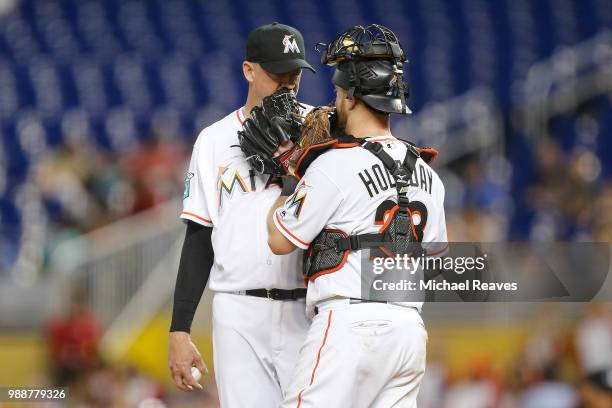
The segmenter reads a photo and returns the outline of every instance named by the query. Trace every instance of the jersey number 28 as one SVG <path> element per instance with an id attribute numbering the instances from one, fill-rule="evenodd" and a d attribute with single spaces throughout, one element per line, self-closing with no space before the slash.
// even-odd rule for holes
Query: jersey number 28
<path id="1" fill-rule="evenodd" d="M 419 242 L 422 242 L 424 230 L 427 220 L 428 214 L 426 206 L 421 201 L 411 201 L 408 206 L 409 209 L 412 215 L 412 222 Z M 381 226 L 385 223 L 387 214 L 390 214 L 391 210 L 398 204 L 391 200 L 384 200 L 377 208 L 375 216 L 375 224 Z"/>

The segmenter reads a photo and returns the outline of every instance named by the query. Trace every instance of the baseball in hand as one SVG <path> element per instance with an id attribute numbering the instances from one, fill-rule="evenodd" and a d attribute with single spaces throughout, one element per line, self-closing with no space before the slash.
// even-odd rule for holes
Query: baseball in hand
<path id="1" fill-rule="evenodd" d="M 202 374 L 198 368 L 196 367 L 192 367 L 191 370 L 191 374 L 195 381 L 198 382 L 199 382 L 202 376 Z"/>

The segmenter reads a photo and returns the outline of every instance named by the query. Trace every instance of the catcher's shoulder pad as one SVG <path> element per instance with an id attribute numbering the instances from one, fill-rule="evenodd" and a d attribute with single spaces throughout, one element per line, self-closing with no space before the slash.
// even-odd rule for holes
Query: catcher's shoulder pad
<path id="1" fill-rule="evenodd" d="M 406 144 L 412 146 L 419 154 L 419 155 L 428 165 L 432 163 L 438 155 L 438 150 L 434 148 L 430 147 L 418 147 L 413 143 L 409 141 L 405 140 L 401 140 Z"/>
<path id="2" fill-rule="evenodd" d="M 434 161 L 438 154 L 438 150 L 435 149 L 430 147 L 417 147 L 416 149 L 420 156 L 428 165 L 432 163 Z"/>

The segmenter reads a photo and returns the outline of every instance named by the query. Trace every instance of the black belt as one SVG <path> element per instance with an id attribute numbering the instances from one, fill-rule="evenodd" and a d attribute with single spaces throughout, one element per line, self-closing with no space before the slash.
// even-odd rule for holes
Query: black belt
<path id="1" fill-rule="evenodd" d="M 271 299 L 272 300 L 296 300 L 301 299 L 306 297 L 306 288 L 286 289 L 265 289 L 255 289 L 243 291 L 245 295 Z"/>
<path id="2" fill-rule="evenodd" d="M 367 303 L 389 303 L 388 301 L 368 300 L 356 298 L 349 298 L 349 302 L 350 304 Z M 318 307 L 315 306 L 314 310 L 314 314 L 317 315 L 319 312 Z"/>

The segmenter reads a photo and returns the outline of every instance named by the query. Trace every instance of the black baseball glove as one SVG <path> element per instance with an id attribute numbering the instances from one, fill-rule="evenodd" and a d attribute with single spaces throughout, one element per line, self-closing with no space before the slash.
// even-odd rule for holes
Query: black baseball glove
<path id="1" fill-rule="evenodd" d="M 294 142 L 299 137 L 303 119 L 300 115 L 300 106 L 293 91 L 283 88 L 264 98 L 262 105 L 254 107 L 250 115 L 242 125 L 242 130 L 238 132 L 238 139 L 240 143 L 240 148 L 246 157 L 248 162 L 255 171 L 266 174 L 282 175 L 286 173 L 281 161 L 282 157 L 273 157 L 280 145 L 290 141 Z"/>
<path id="2" fill-rule="evenodd" d="M 251 167 L 258 172 L 265 174 L 282 175 L 286 173 L 281 161 L 283 156 L 273 157 L 280 145 L 290 141 L 294 142 L 299 136 L 302 123 L 302 118 L 300 114 L 300 105 L 297 101 L 294 92 L 284 88 L 263 99 L 262 106 L 253 108 L 249 117 L 243 122 L 243 130 L 238 132 L 240 147 Z"/>

